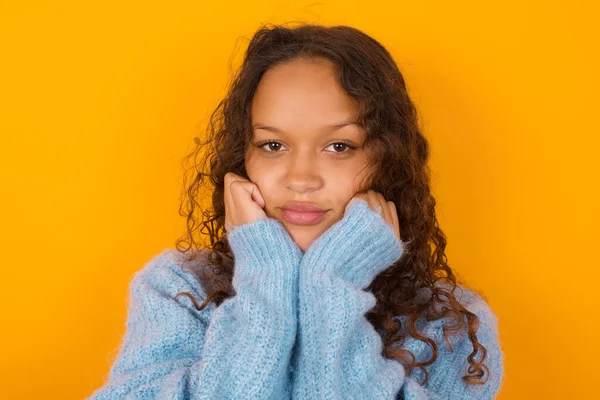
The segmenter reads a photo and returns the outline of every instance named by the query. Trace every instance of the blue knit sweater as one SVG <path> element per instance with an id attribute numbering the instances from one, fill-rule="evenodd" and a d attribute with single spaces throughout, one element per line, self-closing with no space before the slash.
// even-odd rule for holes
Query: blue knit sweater
<path id="1" fill-rule="evenodd" d="M 174 298 L 180 291 L 188 291 L 201 303 L 207 296 L 195 275 L 183 267 L 184 255 L 173 249 L 165 250 L 134 275 L 130 285 L 128 319 L 122 345 L 104 386 L 96 390 L 89 399 L 304 399 L 308 400 L 329 399 L 492 399 L 498 393 L 503 373 L 503 356 L 498 339 L 497 318 L 487 303 L 476 293 L 459 286 L 456 299 L 481 318 L 477 338 L 487 349 L 486 365 L 491 369 L 486 385 L 467 386 L 461 379 L 468 369 L 467 357 L 474 349 L 465 333 L 451 338 L 453 353 L 446 345 L 442 330 L 444 318 L 433 322 L 420 318 L 416 326 L 438 344 L 438 359 L 427 367 L 430 381 L 423 387 L 416 381 L 424 378 L 419 368 L 408 377 L 400 362 L 382 357 L 382 338 L 363 315 L 376 304 L 375 296 L 365 289 L 377 275 L 401 257 L 405 247 L 382 217 L 361 199 L 352 203 L 344 216 L 313 242 L 305 254 L 296 244 L 279 221 L 270 218 L 256 221 L 237 227 L 227 235 L 235 260 L 233 280 L 235 294 L 217 306 L 212 302 L 200 312 L 185 295 Z M 411 351 L 419 362 L 428 359 L 432 353 L 427 344 L 410 337 L 403 347 Z"/>

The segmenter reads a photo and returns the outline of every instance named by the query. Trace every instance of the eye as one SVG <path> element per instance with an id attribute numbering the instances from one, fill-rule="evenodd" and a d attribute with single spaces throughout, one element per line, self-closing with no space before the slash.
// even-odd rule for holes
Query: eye
<path id="1" fill-rule="evenodd" d="M 269 141 L 264 141 L 257 144 L 255 146 L 260 149 L 268 153 L 278 152 L 283 144 L 277 141 L 271 140 L 267 140 Z M 339 141 L 341 142 L 336 142 L 329 145 L 328 147 L 332 146 L 336 149 L 338 149 L 333 152 L 342 154 L 344 153 L 348 153 L 352 150 L 356 149 L 356 147 L 345 141 Z M 268 149 L 264 147 L 268 145 Z M 342 151 L 336 151 L 340 149 Z"/>
<path id="2" fill-rule="evenodd" d="M 353 150 L 357 148 L 356 147 L 345 141 L 341 141 L 339 142 L 335 142 L 328 146 L 334 146 L 338 145 L 337 148 L 339 150 L 341 146 L 342 151 L 334 151 L 337 153 L 348 153 Z M 343 151 L 344 149 L 348 149 L 348 151 Z"/>
<path id="3" fill-rule="evenodd" d="M 261 149 L 266 152 L 271 153 L 276 152 L 279 150 L 274 150 L 273 152 L 273 147 L 271 146 L 268 148 L 272 150 L 268 150 L 264 148 L 264 147 L 271 144 L 280 146 L 283 144 L 281 143 L 276 141 L 270 140 L 266 141 L 264 141 L 257 144 L 256 145 L 257 148 Z M 275 147 L 278 149 L 280 148 Z"/>

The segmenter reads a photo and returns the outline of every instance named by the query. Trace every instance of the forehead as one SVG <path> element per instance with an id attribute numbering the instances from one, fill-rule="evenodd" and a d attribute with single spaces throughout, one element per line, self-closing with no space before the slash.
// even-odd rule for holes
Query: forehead
<path id="1" fill-rule="evenodd" d="M 351 120 L 356 116 L 356 106 L 353 100 L 343 89 L 337 80 L 337 72 L 331 62 L 323 60 L 297 60 L 273 67 L 264 74 L 259 83 L 252 101 L 251 110 L 252 124 L 258 123 L 277 127 L 283 130 L 301 130 L 305 128 L 312 130 L 329 127 L 334 123 Z"/>

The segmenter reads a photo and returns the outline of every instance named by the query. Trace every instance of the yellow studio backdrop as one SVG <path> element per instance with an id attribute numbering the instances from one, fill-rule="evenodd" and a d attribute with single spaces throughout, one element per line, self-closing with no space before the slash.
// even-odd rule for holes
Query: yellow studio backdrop
<path id="1" fill-rule="evenodd" d="M 262 24 L 294 21 L 352 25 L 375 37 L 390 50 L 405 77 L 411 96 L 421 111 L 422 125 L 432 147 L 433 188 L 441 227 L 448 237 L 448 264 L 469 283 L 483 291 L 499 319 L 500 339 L 506 357 L 504 381 L 498 399 L 592 399 L 597 395 L 599 306 L 596 288 L 598 225 L 599 80 L 597 3 L 577 1 L 325 1 L 282 1 L 208 3 L 199 1 L 179 2 L 3 2 L 0 6 L 1 95 L 0 200 L 2 247 L 0 393 L 2 399 L 82 399 L 104 384 L 125 330 L 128 285 L 134 273 L 184 233 L 185 221 L 178 213 L 182 182 L 181 160 L 193 146 L 193 137 L 204 131 L 207 117 L 217 103 L 253 32 Z"/>

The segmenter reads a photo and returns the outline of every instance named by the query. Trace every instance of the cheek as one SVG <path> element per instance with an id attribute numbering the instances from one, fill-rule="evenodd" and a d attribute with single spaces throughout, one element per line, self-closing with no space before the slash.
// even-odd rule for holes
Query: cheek
<path id="1" fill-rule="evenodd" d="M 366 163 L 358 163 L 349 167 L 336 171 L 329 176 L 330 187 L 335 188 L 335 192 L 339 194 L 337 197 L 347 199 L 348 201 L 359 191 L 363 188 L 362 186 L 369 184 L 369 179 L 367 179 L 371 173 L 366 166 Z"/>
<path id="2" fill-rule="evenodd" d="M 356 182 L 356 172 L 352 171 L 345 171 L 344 173 L 340 172 L 341 173 L 329 175 L 326 182 L 327 192 L 327 197 L 330 201 L 330 203 L 335 209 L 335 213 L 339 218 L 343 215 L 345 207 L 352 197 L 357 193 Z"/>
<path id="3" fill-rule="evenodd" d="M 369 166 L 365 160 L 363 164 L 361 164 L 360 168 L 356 169 L 354 177 L 353 188 L 354 194 L 361 190 L 370 188 L 373 176 L 374 171 L 374 167 Z"/>
<path id="4" fill-rule="evenodd" d="M 263 186 L 269 173 L 269 169 L 262 163 L 258 157 L 250 157 L 250 155 L 247 155 L 246 160 L 245 167 L 248 177 L 251 181 L 259 186 L 259 188 Z"/>

